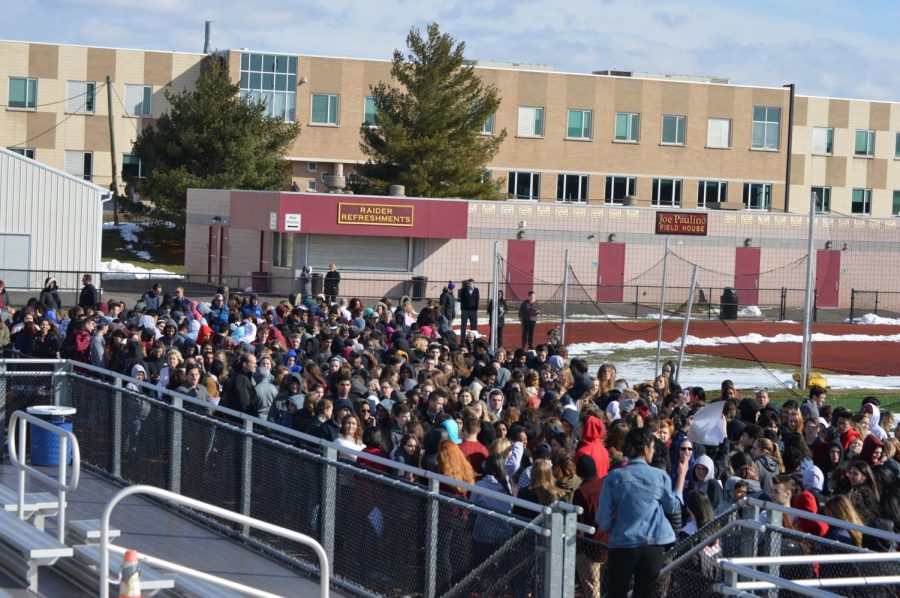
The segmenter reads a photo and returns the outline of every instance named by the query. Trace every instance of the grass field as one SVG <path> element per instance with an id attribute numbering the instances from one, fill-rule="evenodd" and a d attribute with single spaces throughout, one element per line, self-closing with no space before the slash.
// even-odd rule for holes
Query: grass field
<path id="1" fill-rule="evenodd" d="M 177 240 L 171 230 L 163 226 L 148 226 L 144 225 L 132 229 L 136 240 L 125 239 L 119 229 L 104 228 L 102 232 L 102 260 L 106 261 L 114 259 L 149 269 L 159 268 L 180 274 L 184 273 L 184 245 L 183 238 Z M 107 216 L 107 222 L 111 222 L 111 216 Z M 126 222 L 121 217 L 119 222 Z"/>

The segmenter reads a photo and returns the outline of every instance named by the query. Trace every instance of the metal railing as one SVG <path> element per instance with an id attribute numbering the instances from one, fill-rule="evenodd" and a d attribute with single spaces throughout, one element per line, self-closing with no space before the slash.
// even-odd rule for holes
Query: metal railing
<path id="1" fill-rule="evenodd" d="M 502 530 L 503 542 L 517 544 L 507 557 L 518 563 L 526 553 L 532 569 L 529 575 L 534 595 L 565 598 L 574 597 L 575 538 L 578 531 L 593 534 L 595 528 L 576 523 L 580 509 L 564 502 L 546 507 L 448 477 L 345 447 L 233 410 L 142 383 L 120 374 L 81 363 L 61 360 L 0 360 L 0 382 L 6 370 L 52 368 L 57 371 L 28 372 L 61 381 L 53 402 L 78 407 L 75 426 L 91 466 L 120 482 L 153 485 L 318 538 L 333 566 L 333 583 L 352 592 L 374 595 L 400 591 L 438 597 L 455 586 L 470 569 L 467 562 L 473 526 L 481 521 L 493 529 Z M 307 555 L 283 540 L 230 520 L 195 513 L 199 519 L 301 569 L 310 570 Z M 456 495 L 442 494 L 441 488 L 455 487 L 463 492 L 537 514 L 529 521 L 481 507 Z M 388 569 L 362 575 L 353 563 L 358 551 L 347 540 L 361 535 L 372 553 L 380 553 Z M 289 488 L 291 509 L 272 509 L 270 505 L 286 503 Z M 475 579 L 471 591 L 480 593 L 482 579 Z M 405 481 L 406 474 L 416 478 L 420 484 Z M 348 461 L 364 462 L 364 468 Z"/>
<path id="2" fill-rule="evenodd" d="M 321 544 L 306 535 L 250 517 L 229 511 L 204 502 L 151 486 L 139 485 L 122 489 L 111 498 L 104 509 L 101 521 L 100 560 L 100 598 L 109 598 L 109 583 L 120 583 L 119 579 L 109 579 L 110 517 L 117 504 L 126 497 L 138 494 L 153 496 L 172 503 L 188 506 L 193 509 L 258 529 L 285 538 L 292 540 L 312 549 L 318 558 L 320 571 L 320 598 L 329 598 L 330 567 L 328 558 Z M 183 566 L 171 567 L 170 563 L 156 558 L 153 563 L 164 568 L 168 567 L 183 574 L 199 578 L 223 587 L 239 591 L 246 591 L 248 587 L 217 576 L 206 574 Z"/>
<path id="3" fill-rule="evenodd" d="M 64 544 L 66 532 L 66 494 L 73 492 L 79 486 L 81 462 L 78 440 L 73 433 L 53 424 L 21 411 L 14 411 L 10 417 L 9 430 L 17 430 L 18 448 L 15 444 L 13 434 L 7 433 L 7 445 L 11 463 L 17 471 L 18 493 L 18 502 L 17 513 L 20 519 L 25 519 L 25 497 L 26 475 L 39 479 L 56 489 L 58 504 L 58 522 L 57 539 Z M 25 463 L 27 424 L 35 425 L 59 437 L 59 449 L 58 478 L 53 478 Z M 71 446 L 72 466 L 72 476 L 70 482 L 66 484 L 69 446 Z"/>

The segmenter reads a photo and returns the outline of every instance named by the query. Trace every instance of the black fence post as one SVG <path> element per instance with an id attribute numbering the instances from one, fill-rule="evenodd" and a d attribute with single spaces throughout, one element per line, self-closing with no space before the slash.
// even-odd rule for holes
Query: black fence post
<path id="1" fill-rule="evenodd" d="M 874 311 L 875 315 L 878 315 L 879 311 L 879 292 L 877 289 L 875 292 L 875 307 Z"/>
<path id="2" fill-rule="evenodd" d="M 855 313 L 855 298 L 856 290 L 851 288 L 850 308 L 849 319 L 851 323 L 853 322 Z"/>
<path id="3" fill-rule="evenodd" d="M 817 289 L 815 289 L 814 292 L 813 311 L 812 309 L 813 322 L 817 322 L 817 313 L 818 309 L 817 300 Z"/>
<path id="4" fill-rule="evenodd" d="M 786 303 L 787 291 L 785 287 L 782 287 L 781 290 L 779 319 L 783 321 L 786 316 Z"/>
<path id="5" fill-rule="evenodd" d="M 634 318 L 637 319 L 639 315 L 639 308 L 638 310 L 639 302 L 639 298 L 640 286 L 635 284 L 635 289 L 634 312 Z"/>

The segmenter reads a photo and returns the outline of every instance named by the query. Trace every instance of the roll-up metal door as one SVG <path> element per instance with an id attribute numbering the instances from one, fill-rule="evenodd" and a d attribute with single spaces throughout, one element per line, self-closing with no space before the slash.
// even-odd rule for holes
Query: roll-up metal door
<path id="1" fill-rule="evenodd" d="M 318 270 L 325 269 L 333 262 L 341 270 L 408 272 L 411 267 L 411 240 L 407 238 L 323 235 L 308 235 L 307 264 Z"/>

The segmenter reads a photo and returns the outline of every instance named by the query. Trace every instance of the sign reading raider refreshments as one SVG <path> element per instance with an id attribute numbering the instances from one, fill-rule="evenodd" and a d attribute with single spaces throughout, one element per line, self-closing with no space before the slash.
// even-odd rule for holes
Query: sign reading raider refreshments
<path id="1" fill-rule="evenodd" d="M 376 204 L 348 203 L 340 202 L 338 206 L 338 224 L 361 225 L 390 226 L 412 227 L 414 222 L 414 207 L 409 205 L 394 205 Z"/>
<path id="2" fill-rule="evenodd" d="M 694 235 L 707 236 L 707 228 L 708 214 L 702 213 L 666 212 L 656 212 L 656 234 Z"/>

